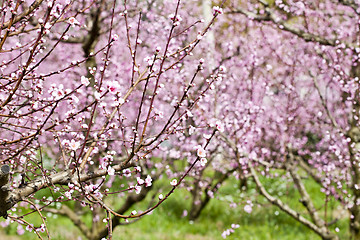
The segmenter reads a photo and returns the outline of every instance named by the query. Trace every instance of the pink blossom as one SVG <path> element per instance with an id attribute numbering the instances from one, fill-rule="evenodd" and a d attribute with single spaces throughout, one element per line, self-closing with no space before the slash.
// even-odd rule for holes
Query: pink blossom
<path id="1" fill-rule="evenodd" d="M 231 233 L 229 229 L 225 230 L 221 235 L 224 239 L 227 239 L 225 238 L 231 234 Z"/>
<path id="2" fill-rule="evenodd" d="M 252 206 L 248 204 L 244 206 L 244 211 L 250 214 L 252 211 Z"/>
<path id="3" fill-rule="evenodd" d="M 207 193 L 210 198 L 214 198 L 214 192 L 210 190 L 207 192 Z"/>
<path id="4" fill-rule="evenodd" d="M 115 94 L 119 93 L 120 92 L 120 88 L 121 88 L 118 81 L 112 81 L 108 82 L 107 86 L 110 93 Z"/>
<path id="5" fill-rule="evenodd" d="M 8 226 L 10 224 L 10 220 L 8 218 L 6 221 L 2 221 L 0 222 L 0 226 L 4 228 Z"/>
<path id="6" fill-rule="evenodd" d="M 18 235 L 22 235 L 26 232 L 25 231 L 22 225 L 18 225 L 17 228 L 17 233 Z"/>
<path id="7" fill-rule="evenodd" d="M 231 228 L 236 229 L 240 227 L 240 225 L 238 224 L 231 224 Z"/>

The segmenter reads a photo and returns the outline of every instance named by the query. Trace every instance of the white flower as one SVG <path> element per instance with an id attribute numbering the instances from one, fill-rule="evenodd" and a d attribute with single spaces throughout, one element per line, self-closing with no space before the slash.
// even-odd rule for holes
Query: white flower
<path id="1" fill-rule="evenodd" d="M 189 131 L 189 135 L 191 135 L 195 132 L 196 128 L 191 125 L 190 124 Z"/>
<path id="2" fill-rule="evenodd" d="M 174 179 L 169 183 L 173 186 L 176 186 L 177 185 L 177 181 L 178 180 Z"/>
<path id="3" fill-rule="evenodd" d="M 118 101 L 119 105 L 120 105 L 124 104 L 125 100 L 123 98 L 119 98 Z"/>
<path id="4" fill-rule="evenodd" d="M 198 146 L 197 151 L 197 156 L 201 158 L 205 158 L 206 156 L 206 151 L 200 146 Z"/>
<path id="5" fill-rule="evenodd" d="M 158 198 L 160 199 L 158 200 L 162 200 L 164 198 L 163 194 L 159 194 Z"/>
<path id="6" fill-rule="evenodd" d="M 31 225 L 27 225 L 26 228 L 27 231 L 32 232 L 33 228 L 33 227 L 32 223 Z"/>
<path id="7" fill-rule="evenodd" d="M 153 61 L 151 57 L 148 56 L 144 58 L 144 61 L 148 64 L 146 65 L 151 66 L 153 63 Z"/>
<path id="8" fill-rule="evenodd" d="M 67 198 L 70 199 L 71 199 L 71 193 L 68 191 L 64 193 Z"/>
<path id="9" fill-rule="evenodd" d="M 187 110 L 186 112 L 187 116 L 191 118 L 192 116 L 193 118 L 193 115 L 190 110 Z"/>
<path id="10" fill-rule="evenodd" d="M 26 161 L 26 157 L 22 156 L 20 158 L 20 163 L 24 164 Z"/>
<path id="11" fill-rule="evenodd" d="M 51 93 L 55 100 L 58 100 L 65 96 L 65 93 L 63 88 L 64 88 L 63 84 L 60 84 L 58 88 L 54 87 L 51 92 Z"/>
<path id="12" fill-rule="evenodd" d="M 203 137 L 206 139 L 210 139 L 211 138 L 211 134 L 203 134 Z"/>
<path id="13" fill-rule="evenodd" d="M 81 76 L 81 83 L 86 86 L 88 86 L 90 83 L 89 79 L 84 76 Z"/>
<path id="14" fill-rule="evenodd" d="M 129 169 L 125 169 L 124 168 L 123 173 L 125 177 L 130 177 L 131 175 L 131 170 Z"/>
<path id="15" fill-rule="evenodd" d="M 140 193 L 142 188 L 140 186 L 136 186 L 134 187 L 135 189 L 135 193 L 138 194 Z"/>
<path id="16" fill-rule="evenodd" d="M 77 25 L 80 23 L 73 17 L 71 17 L 68 19 L 68 23 L 72 25 L 72 26 Z"/>
<path id="17" fill-rule="evenodd" d="M 227 69 L 226 68 L 226 67 L 222 65 L 222 66 L 219 67 L 219 72 L 221 73 L 225 73 Z"/>
<path id="18" fill-rule="evenodd" d="M 73 139 L 72 139 L 69 144 L 69 147 L 74 151 L 75 151 L 80 147 L 80 143 L 76 141 Z"/>
<path id="19" fill-rule="evenodd" d="M 111 167 L 109 167 L 107 171 L 109 173 L 107 174 L 111 176 L 114 175 L 115 171 L 112 167 Z"/>
<path id="20" fill-rule="evenodd" d="M 213 9 L 213 15 L 220 14 L 224 13 L 223 12 L 222 8 L 221 8 L 218 6 L 214 6 Z"/>
<path id="21" fill-rule="evenodd" d="M 206 165 L 207 161 L 207 159 L 205 158 L 201 158 L 200 160 L 201 166 L 205 167 L 204 166 Z"/>
<path id="22" fill-rule="evenodd" d="M 152 185 L 152 179 L 150 175 L 147 175 L 146 179 L 145 180 L 145 187 L 148 187 Z"/>
<path id="23" fill-rule="evenodd" d="M 44 27 L 46 29 L 50 29 L 51 28 L 51 24 L 47 22 Z"/>
<path id="24" fill-rule="evenodd" d="M 137 183 L 140 185 L 142 185 L 146 182 L 144 180 L 139 177 L 137 177 Z"/>
<path id="25" fill-rule="evenodd" d="M 96 100 L 100 100 L 101 96 L 101 93 L 96 91 L 94 94 L 94 96 Z"/>
<path id="26" fill-rule="evenodd" d="M 219 132 L 223 132 L 224 130 L 224 126 L 220 121 L 216 121 L 215 126 L 216 124 L 216 127 Z"/>
<path id="27" fill-rule="evenodd" d="M 112 37 L 112 40 L 117 41 L 119 38 L 120 37 L 116 34 L 115 33 Z"/>

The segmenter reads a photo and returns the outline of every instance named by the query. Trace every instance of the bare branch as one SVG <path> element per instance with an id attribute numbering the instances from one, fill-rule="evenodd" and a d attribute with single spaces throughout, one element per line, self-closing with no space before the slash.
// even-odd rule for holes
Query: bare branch
<path id="1" fill-rule="evenodd" d="M 313 223 L 301 215 L 279 199 L 271 195 L 267 192 L 265 188 L 262 184 L 255 170 L 252 166 L 248 165 L 256 185 L 259 189 L 260 192 L 268 201 L 277 206 L 283 211 L 285 212 L 296 220 L 303 224 L 311 229 L 319 235 L 324 239 L 333 240 L 337 240 L 340 238 L 334 234 L 330 232 L 329 231 L 328 233 L 326 228 L 322 228 Z"/>
<path id="2" fill-rule="evenodd" d="M 18 22 L 31 13 L 37 8 L 38 8 L 43 1 L 44 0 L 35 0 L 31 5 L 31 6 L 15 17 L 12 22 L 10 21 L 5 22 L 1 27 L 1 29 L 3 29 L 7 28 L 13 24 L 17 23 Z"/>
<path id="3" fill-rule="evenodd" d="M 72 182 L 86 182 L 86 181 L 107 175 L 107 169 L 102 169 L 94 172 L 89 172 L 82 174 L 78 176 L 72 174 L 72 170 L 67 170 L 34 180 L 18 188 L 11 190 L 7 190 L 8 195 L 4 201 L 4 204 L 0 205 L 0 213 L 5 217 L 7 216 L 6 212 L 13 206 L 17 203 L 23 200 L 27 197 L 36 192 L 40 190 L 57 184 L 62 185 L 66 185 Z M 121 171 L 134 165 L 124 162 L 123 161 L 123 163 L 111 167 L 117 172 Z M 7 169 L 5 164 L 2 168 Z M 8 171 L 11 169 L 9 167 Z"/>
<path id="4" fill-rule="evenodd" d="M 77 214 L 64 204 L 63 203 L 60 209 L 48 208 L 44 209 L 45 211 L 65 216 L 71 220 L 79 229 L 86 237 L 90 239 L 91 237 L 91 231 L 81 219 L 78 214 Z"/>
<path id="5" fill-rule="evenodd" d="M 325 222 L 319 217 L 317 210 L 313 204 L 313 203 L 310 196 L 307 191 L 300 177 L 296 171 L 295 170 L 295 166 L 294 157 L 292 153 L 290 153 L 290 157 L 286 160 L 288 160 L 285 164 L 286 169 L 290 172 L 292 178 L 300 194 L 302 199 L 300 200 L 307 210 L 311 218 L 316 225 L 322 228 L 326 228 Z"/>
<path id="6" fill-rule="evenodd" d="M 273 11 L 268 7 L 266 7 L 265 10 L 266 13 L 262 15 L 258 14 L 242 9 L 235 9 L 231 11 L 227 12 L 227 14 L 239 14 L 239 13 L 246 16 L 247 17 L 252 20 L 261 22 L 262 21 L 266 21 L 274 23 L 276 26 L 282 30 L 292 33 L 297 36 L 303 39 L 307 42 L 316 42 L 323 45 L 336 46 L 338 40 L 334 39 L 328 39 L 318 35 L 301 30 L 292 26 L 292 24 L 291 24 L 286 21 L 281 20 L 276 18 L 276 17 Z M 350 45 L 348 44 L 344 43 L 348 46 Z"/>

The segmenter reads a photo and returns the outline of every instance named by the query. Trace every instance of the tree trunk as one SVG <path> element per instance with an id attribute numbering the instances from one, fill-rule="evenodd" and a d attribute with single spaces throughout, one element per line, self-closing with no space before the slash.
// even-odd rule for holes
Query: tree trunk
<path id="1" fill-rule="evenodd" d="M 210 198 L 207 194 L 204 200 L 201 200 L 201 197 L 197 200 L 201 202 L 195 205 L 196 201 L 193 201 L 192 204 L 191 209 L 189 215 L 189 220 L 196 220 L 200 215 L 202 211 L 206 206 L 208 203 L 210 199 Z"/>
<path id="2" fill-rule="evenodd" d="M 352 186 L 351 186 L 354 198 L 353 206 L 350 210 L 351 215 L 350 220 L 350 231 L 352 240 L 360 240 L 360 210 L 358 204 L 360 201 L 360 175 L 359 162 L 357 156 L 360 151 L 360 129 L 358 124 L 358 120 L 360 116 L 359 90 L 357 89 L 355 93 L 353 104 L 353 115 L 351 120 L 350 118 L 350 124 L 351 128 L 348 132 L 348 136 L 350 137 L 351 141 L 349 144 L 350 159 L 352 170 Z M 350 76 L 354 78 L 360 76 L 360 65 L 358 64 L 351 68 Z"/>

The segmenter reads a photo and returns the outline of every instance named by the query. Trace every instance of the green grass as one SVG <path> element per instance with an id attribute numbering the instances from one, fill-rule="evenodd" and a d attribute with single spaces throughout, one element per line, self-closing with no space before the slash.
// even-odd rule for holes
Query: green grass
<path id="1" fill-rule="evenodd" d="M 237 190 L 237 181 L 232 178 L 221 190 L 215 199 L 212 199 L 199 218 L 194 223 L 181 216 L 184 210 L 189 210 L 190 204 L 190 194 L 184 189 L 177 190 L 173 195 L 151 214 L 130 225 L 115 227 L 113 239 L 150 240 L 170 240 L 185 239 L 212 240 L 223 239 L 220 234 L 230 227 L 232 223 L 241 225 L 226 239 L 243 239 L 250 240 L 277 239 L 284 240 L 321 239 L 316 234 L 270 204 L 253 190 L 243 193 Z M 301 213 L 305 212 L 305 208 L 299 203 L 299 196 L 297 192 L 281 179 L 274 180 L 265 178 L 260 178 L 268 190 L 272 188 L 272 195 L 281 195 L 282 200 Z M 80 231 L 66 218 L 59 216 L 56 218 L 48 216 L 48 225 L 52 240 L 65 239 L 74 240 L 81 236 Z M 305 179 L 305 184 L 314 201 L 316 207 L 323 209 L 324 194 L 320 192 L 319 186 L 309 179 Z M 236 202 L 242 202 L 246 199 L 241 196 L 253 198 L 254 208 L 250 215 L 243 210 L 243 205 L 233 208 L 229 208 L 229 200 L 232 199 Z M 340 239 L 347 239 L 348 220 L 341 220 L 332 226 L 331 229 L 340 228 Z M 3 230 L 8 235 L 16 235 L 17 223 L 12 224 Z M 131 210 L 146 210 L 151 193 L 150 193 L 147 200 L 136 205 Z M 17 239 L 37 239 L 36 234 L 26 232 L 23 236 Z M 40 218 L 34 214 L 25 219 L 40 225 Z M 164 183 L 168 185 L 168 179 L 163 179 L 155 185 L 154 191 Z M 329 209 L 338 207 L 335 203 L 330 202 Z M 249 180 L 249 189 L 254 189 L 254 183 Z M 90 222 L 89 215 L 83 218 Z"/>
<path id="2" fill-rule="evenodd" d="M 222 239 L 221 234 L 225 229 L 230 228 L 232 223 L 236 223 L 241 226 L 232 234 L 226 239 L 305 239 L 320 239 L 319 237 L 284 214 L 280 213 L 275 215 L 277 209 L 273 207 L 268 207 L 265 209 L 255 209 L 252 214 L 245 213 L 242 208 L 232 209 L 224 202 L 214 199 L 206 208 L 198 220 L 192 223 L 185 218 L 181 218 L 181 214 L 184 207 L 184 202 L 181 197 L 183 194 L 179 192 L 176 195 L 150 216 L 147 216 L 140 221 L 127 227 L 120 227 L 115 230 L 115 239 L 123 239 L 118 236 L 126 236 L 130 239 L 140 240 L 141 239 L 161 239 L 165 240 L 169 239 Z"/>

